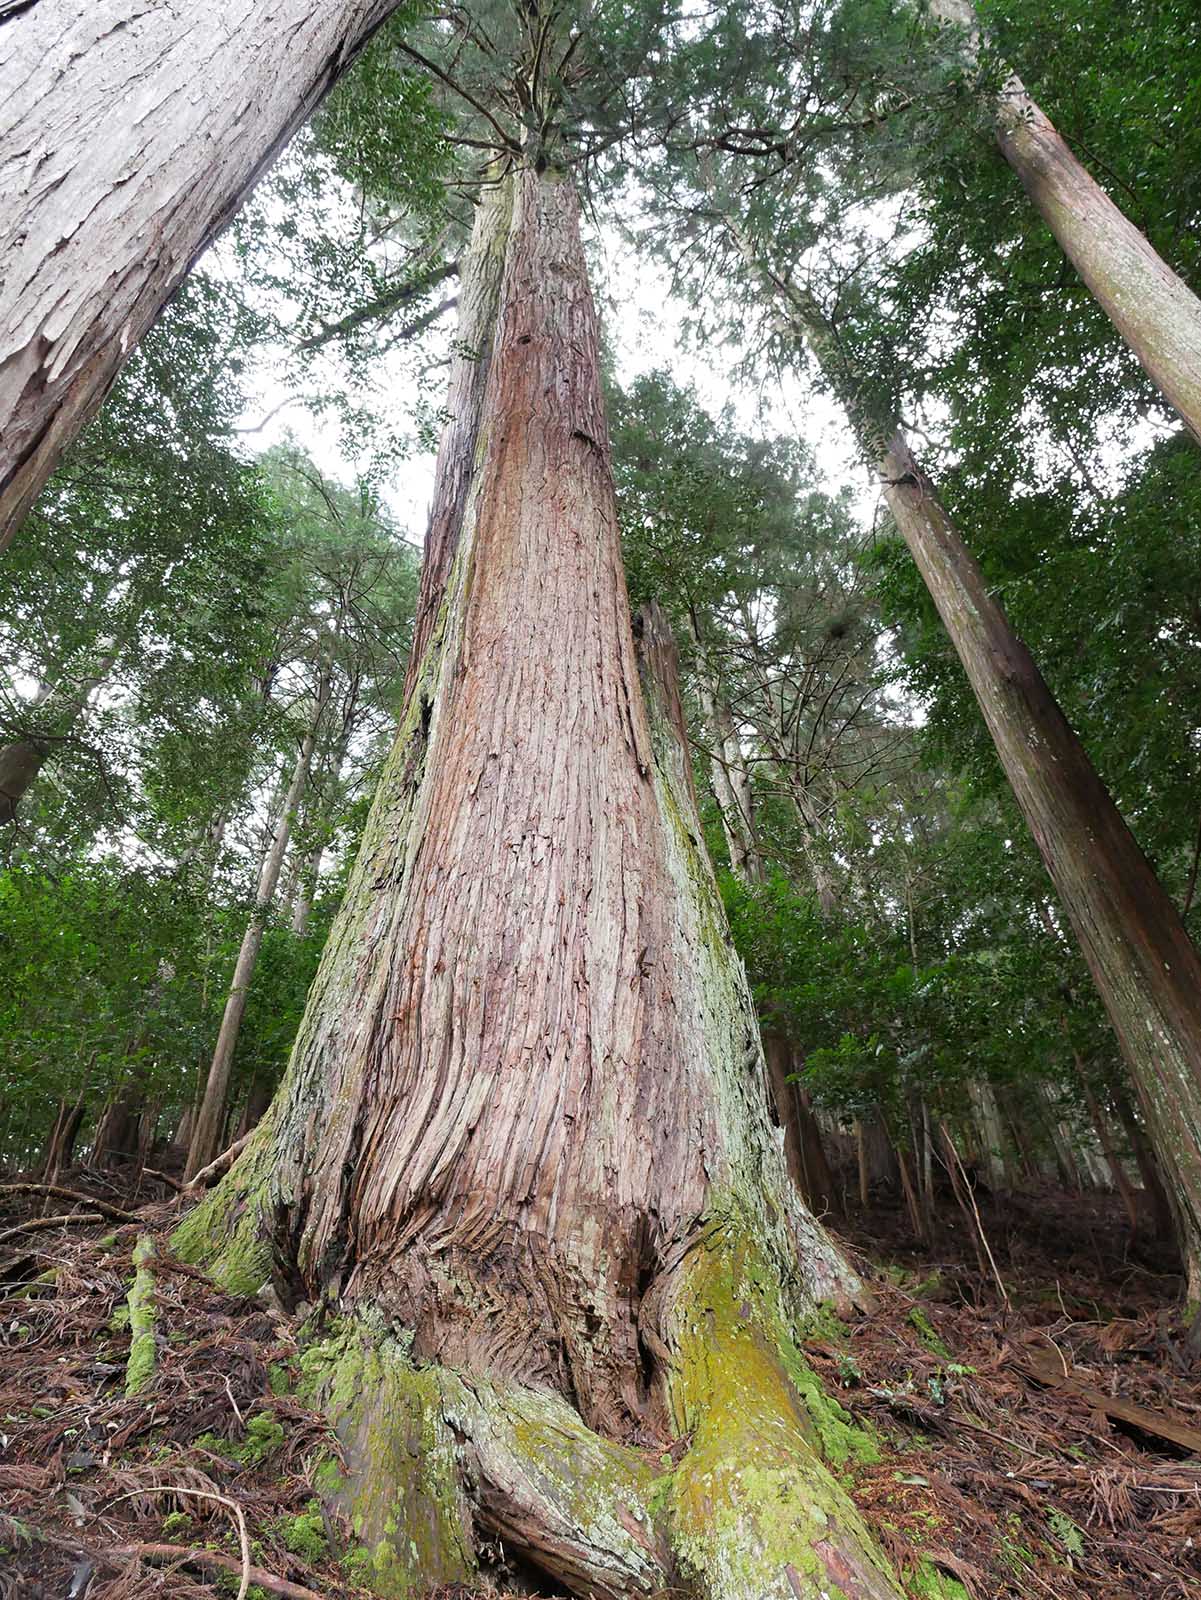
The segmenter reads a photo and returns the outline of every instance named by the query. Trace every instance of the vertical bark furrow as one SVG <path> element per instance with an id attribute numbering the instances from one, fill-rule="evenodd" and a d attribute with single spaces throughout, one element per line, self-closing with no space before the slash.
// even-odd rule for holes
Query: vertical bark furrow
<path id="1" fill-rule="evenodd" d="M 788 1195 L 778 1138 L 768 1126 L 753 1009 L 701 843 L 667 630 L 644 632 L 642 681 L 628 613 L 598 371 L 598 337 L 571 186 L 558 175 L 520 170 L 482 208 L 464 276 L 464 316 L 489 303 L 488 274 L 504 266 L 488 370 L 458 371 L 454 388 L 477 413 L 449 426 L 440 454 L 425 648 L 414 664 L 408 710 L 302 1027 L 287 1080 L 241 1171 L 263 1187 L 256 1204 L 286 1214 L 309 1288 L 339 1284 L 344 1298 L 382 1305 L 415 1333 L 415 1350 L 447 1364 L 546 1384 L 569 1396 L 591 1426 L 628 1432 L 640 1297 L 667 1257 L 715 1208 L 757 1232 L 785 1277 L 803 1251 L 807 1293 L 819 1295 L 854 1283 L 824 1234 Z"/>

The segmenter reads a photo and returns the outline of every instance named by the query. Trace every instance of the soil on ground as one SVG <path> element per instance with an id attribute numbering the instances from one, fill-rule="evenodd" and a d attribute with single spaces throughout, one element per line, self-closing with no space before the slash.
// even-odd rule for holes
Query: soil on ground
<path id="1" fill-rule="evenodd" d="M 850 1322 L 823 1310 L 803 1330 L 808 1359 L 849 1413 L 878 1437 L 880 1463 L 838 1469 L 893 1558 L 911 1576 L 926 1557 L 922 1593 L 983 1599 L 1184 1600 L 1201 1592 L 1201 1374 L 1177 1310 L 1180 1287 L 1168 1256 L 1130 1235 L 1113 1197 L 1046 1192 L 1018 1197 L 978 1196 L 982 1233 L 948 1207 L 933 1245 L 913 1240 L 898 1206 L 884 1205 L 833 1225 L 872 1284 L 875 1308 Z M 293 1324 L 276 1309 L 222 1293 L 171 1255 L 166 1239 L 181 1210 L 169 1187 L 143 1177 L 139 1188 L 77 1170 L 61 1186 L 138 1217 L 26 1228 L 31 1220 L 86 1213 L 85 1204 L 32 1191 L 1 1195 L 0 1237 L 0 1600 L 140 1600 L 146 1596 L 351 1597 L 366 1593 L 355 1584 L 352 1531 L 320 1502 L 313 1475 L 339 1448 L 322 1418 L 293 1397 L 300 1353 Z M 129 1299 L 139 1238 L 153 1234 L 154 1364 L 144 1388 L 129 1396 Z M 493 1595 L 532 1586 L 496 1547 Z"/>

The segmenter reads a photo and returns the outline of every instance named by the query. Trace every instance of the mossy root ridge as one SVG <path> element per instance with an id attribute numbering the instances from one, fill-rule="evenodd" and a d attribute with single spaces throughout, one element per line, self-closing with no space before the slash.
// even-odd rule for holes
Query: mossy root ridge
<path id="1" fill-rule="evenodd" d="M 133 1253 L 134 1277 L 127 1298 L 130 1347 L 127 1359 L 125 1393 L 130 1399 L 139 1394 L 152 1379 L 156 1366 L 154 1277 L 152 1265 L 155 1255 L 154 1239 L 147 1234 L 138 1238 Z"/>
<path id="2" fill-rule="evenodd" d="M 835 1473 L 880 1458 L 880 1446 L 824 1392 L 791 1336 L 786 1294 L 761 1254 L 716 1223 L 656 1287 L 647 1308 L 659 1327 L 657 1391 L 664 1401 L 660 1444 L 638 1448 L 596 1434 L 564 1396 L 491 1376 L 414 1362 L 408 1336 L 361 1308 L 326 1326 L 303 1355 L 302 1397 L 324 1408 L 335 1430 L 344 1459 L 328 1458 L 317 1474 L 319 1491 L 349 1519 L 356 1543 L 349 1559 L 357 1580 L 383 1596 L 414 1600 L 434 1586 L 471 1582 L 483 1547 L 497 1539 L 541 1577 L 583 1600 L 630 1600 L 667 1594 L 713 1600 L 899 1600 L 904 1592 Z"/>

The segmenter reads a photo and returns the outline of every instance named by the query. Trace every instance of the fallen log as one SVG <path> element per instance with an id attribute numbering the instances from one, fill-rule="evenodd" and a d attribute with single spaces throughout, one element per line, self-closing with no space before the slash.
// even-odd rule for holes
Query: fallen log
<path id="1" fill-rule="evenodd" d="M 1059 1354 L 1048 1352 L 1027 1352 L 1015 1362 L 1019 1370 L 1038 1385 L 1075 1396 L 1111 1420 L 1133 1428 L 1144 1435 L 1162 1440 L 1193 1454 L 1201 1454 L 1201 1430 L 1191 1426 L 1182 1418 L 1138 1404 L 1123 1397 L 1106 1394 L 1103 1390 L 1080 1380 L 1070 1370 L 1066 1370 Z"/>

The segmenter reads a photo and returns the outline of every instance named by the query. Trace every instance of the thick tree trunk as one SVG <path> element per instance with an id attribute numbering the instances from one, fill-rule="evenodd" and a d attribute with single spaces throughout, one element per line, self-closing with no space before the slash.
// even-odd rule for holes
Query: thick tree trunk
<path id="1" fill-rule="evenodd" d="M 1074 267 L 1165 399 L 1179 413 L 1196 439 L 1201 443 L 1201 301 L 1166 263 L 1085 168 L 1016 75 L 1010 71 L 995 101 L 995 132 L 999 147 Z M 978 20 L 971 0 L 931 0 L 932 14 L 967 30 L 966 47 L 974 60 L 980 46 Z"/>
<path id="2" fill-rule="evenodd" d="M 197 258 L 237 212 L 257 180 L 396 4 L 396 0 L 212 0 L 201 10 L 180 0 L 40 0 L 10 12 L 0 28 L 0 536 L 2 549 L 71 441 L 94 412 L 121 366 Z"/>
<path id="3" fill-rule="evenodd" d="M 819 1123 L 813 1110 L 807 1090 L 800 1082 L 791 1084 L 801 1152 L 803 1179 L 803 1194 L 810 1209 L 818 1216 L 840 1212 L 841 1206 Z M 802 1063 L 794 1057 L 794 1069 L 798 1071 Z"/>
<path id="4" fill-rule="evenodd" d="M 138 1124 L 143 1098 L 141 1085 L 134 1077 L 124 1083 L 105 1108 L 96 1125 L 90 1155 L 93 1165 L 102 1168 L 112 1165 L 118 1158 L 135 1156 L 137 1148 Z"/>
<path id="5" fill-rule="evenodd" d="M 439 465 L 407 707 L 282 1088 L 228 1179 L 176 1235 L 177 1247 L 230 1283 L 259 1284 L 275 1258 L 281 1287 L 336 1303 L 345 1320 L 323 1387 L 351 1462 L 342 1496 L 404 1582 L 458 1582 L 471 1572 L 476 1529 L 500 1535 L 543 1579 L 578 1596 L 621 1597 L 676 1588 L 714 1600 L 802 1600 L 839 1590 L 865 1598 L 898 1594 L 863 1526 L 819 1457 L 815 1391 L 787 1329 L 807 1303 L 856 1289 L 845 1263 L 792 1192 L 767 1114 L 758 1027 L 700 839 L 667 631 L 653 612 L 641 627 L 642 680 L 627 611 L 592 309 L 571 186 L 557 174 L 518 168 L 485 190 L 462 286 L 460 345 Z M 406 1330 L 404 1347 L 355 1334 L 374 1315 Z M 675 1441 L 678 1464 L 665 1472 L 660 1458 Z"/>
<path id="6" fill-rule="evenodd" d="M 240 1138 L 253 1129 L 269 1107 L 272 1096 L 272 1089 L 269 1081 L 256 1076 L 251 1083 L 238 1120 L 235 1138 Z"/>
<path id="7" fill-rule="evenodd" d="M 968 1088 L 979 1133 L 981 1160 L 987 1182 L 994 1193 L 1004 1193 L 1008 1188 L 1006 1165 L 1006 1143 L 1001 1117 L 991 1083 L 986 1079 L 969 1081 Z"/>
<path id="8" fill-rule="evenodd" d="M 764 1030 L 763 1047 L 767 1065 L 771 1099 L 782 1133 L 786 1168 L 790 1177 L 808 1204 L 812 1204 L 807 1188 L 799 1125 L 795 1112 L 793 1086 L 789 1080 L 792 1068 L 792 1047 L 784 1035 Z"/>
<path id="9" fill-rule="evenodd" d="M 261 865 L 254 905 L 240 946 L 213 1055 L 189 1145 L 186 1176 L 191 1177 L 220 1153 L 233 1062 L 251 983 L 258 959 L 267 916 L 274 898 L 296 813 L 306 785 L 318 730 L 329 696 L 329 676 L 323 669 L 312 718 L 301 744 L 269 847 Z"/>

